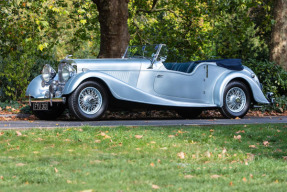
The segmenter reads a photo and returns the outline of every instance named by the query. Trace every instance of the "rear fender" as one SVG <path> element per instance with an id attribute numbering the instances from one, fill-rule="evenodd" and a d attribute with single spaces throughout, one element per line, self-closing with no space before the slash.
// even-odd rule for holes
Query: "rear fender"
<path id="1" fill-rule="evenodd" d="M 216 106 L 222 107 L 223 105 L 223 97 L 224 91 L 228 83 L 235 79 L 241 80 L 247 82 L 251 90 L 252 94 L 251 97 L 252 95 L 254 99 L 257 103 L 268 104 L 269 104 L 268 100 L 265 97 L 260 87 L 252 78 L 245 74 L 241 72 L 229 72 L 231 73 L 226 73 L 221 76 L 217 81 L 214 91 L 214 102 Z"/>

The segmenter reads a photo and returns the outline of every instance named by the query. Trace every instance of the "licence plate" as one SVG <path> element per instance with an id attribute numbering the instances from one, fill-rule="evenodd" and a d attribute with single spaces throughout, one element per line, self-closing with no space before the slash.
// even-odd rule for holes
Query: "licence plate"
<path id="1" fill-rule="evenodd" d="M 37 110 L 39 111 L 42 110 L 40 111 L 44 110 L 48 110 L 48 103 L 33 103 L 33 110 Z"/>

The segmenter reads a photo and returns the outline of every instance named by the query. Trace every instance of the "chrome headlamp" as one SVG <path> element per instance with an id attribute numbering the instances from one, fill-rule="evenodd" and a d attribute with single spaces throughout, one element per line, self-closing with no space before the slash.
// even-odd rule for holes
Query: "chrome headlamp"
<path id="1" fill-rule="evenodd" d="M 47 64 L 43 67 L 42 72 L 42 77 L 43 81 L 47 83 L 51 80 L 56 76 L 56 71 L 48 64 Z"/>
<path id="2" fill-rule="evenodd" d="M 58 70 L 59 76 L 60 83 L 61 82 L 67 82 L 76 72 L 76 71 L 73 66 L 70 65 L 66 63 L 61 63 L 59 66 Z"/>

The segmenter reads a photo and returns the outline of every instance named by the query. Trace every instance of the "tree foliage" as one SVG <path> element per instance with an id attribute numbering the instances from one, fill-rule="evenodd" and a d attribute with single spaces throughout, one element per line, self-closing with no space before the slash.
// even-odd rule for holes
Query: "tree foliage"
<path id="1" fill-rule="evenodd" d="M 130 29 L 133 35 L 131 41 L 134 43 L 150 43 L 163 42 L 173 49 L 170 55 L 180 55 L 181 58 L 171 58 L 174 59 L 187 60 L 202 59 L 206 59 L 215 57 L 222 58 L 232 57 L 245 59 L 248 58 L 264 59 L 268 58 L 268 45 L 271 28 L 271 2 L 262 0 L 223 0 L 219 1 L 211 0 L 198 0 L 192 1 L 184 0 L 154 1 L 132 0 L 131 5 Z M 157 1 L 156 5 L 152 4 Z"/>
<path id="2" fill-rule="evenodd" d="M 59 1 L 43 0 L 36 1 L 32 0 L 14 0 L 10 1 L 1 1 L 0 6 L 0 27 L 1 31 L 0 42 L 0 82 L 1 86 L 0 91 L 0 100 L 21 98 L 25 95 L 25 90 L 30 80 L 40 73 L 43 64 L 48 63 L 52 65 L 56 65 L 57 60 L 71 53 L 77 57 L 85 57 L 89 55 L 97 55 L 99 48 L 99 25 L 97 21 L 98 14 L 93 3 L 89 1 L 63 0 Z"/>
<path id="3" fill-rule="evenodd" d="M 272 17 L 272 11 L 273 1 L 263 0 L 129 0 L 129 16 L 128 20 L 130 37 L 130 44 L 151 44 L 164 43 L 169 46 L 169 61 L 185 61 L 215 58 L 235 58 L 264 60 L 269 58 L 269 44 L 272 25 L 274 21 Z M 96 57 L 100 49 L 100 25 L 98 21 L 99 16 L 96 5 L 90 0 L 1 0 L 0 5 L 0 96 L 1 100 L 22 98 L 30 80 L 39 74 L 43 64 L 48 63 L 56 67 L 58 61 L 70 53 L 78 58 Z"/>

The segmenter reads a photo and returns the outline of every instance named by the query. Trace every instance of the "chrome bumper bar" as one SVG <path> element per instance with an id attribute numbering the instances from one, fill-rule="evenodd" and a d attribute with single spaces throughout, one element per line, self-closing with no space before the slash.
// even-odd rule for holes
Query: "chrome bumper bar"
<path id="1" fill-rule="evenodd" d="M 275 98 L 274 97 L 274 93 L 272 92 L 268 92 L 266 96 L 268 101 L 271 103 L 269 104 L 274 104 Z"/>
<path id="2" fill-rule="evenodd" d="M 50 107 L 51 105 L 52 107 L 53 103 L 61 103 L 65 104 L 66 102 L 66 97 L 58 98 L 32 98 L 30 95 L 27 100 L 24 101 L 24 103 L 29 103 L 30 106 L 32 106 L 32 103 L 50 103 Z"/>

